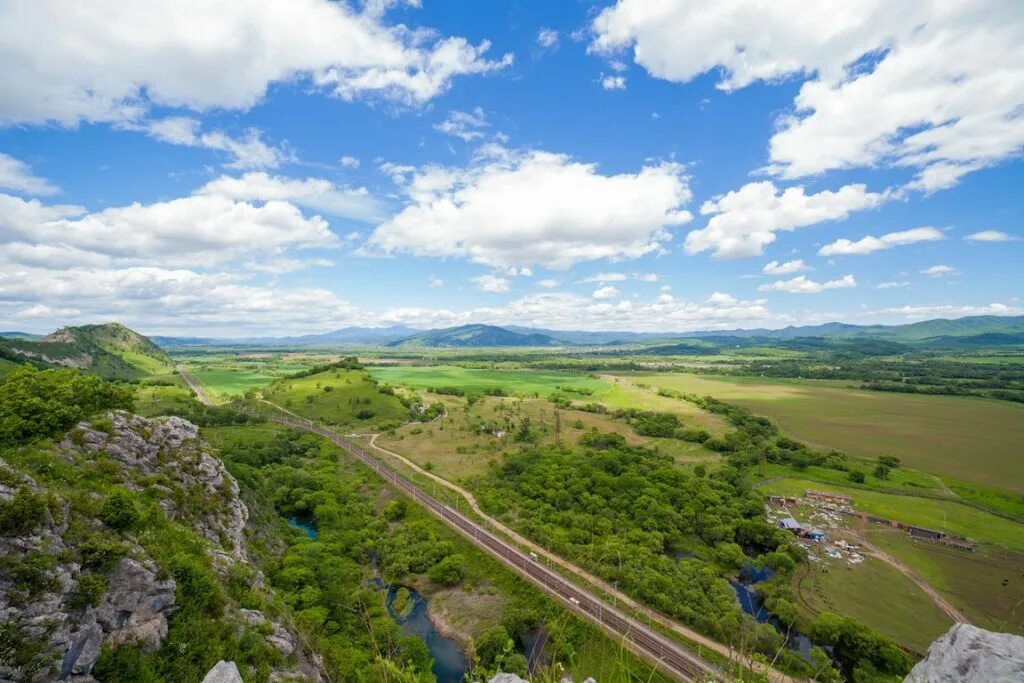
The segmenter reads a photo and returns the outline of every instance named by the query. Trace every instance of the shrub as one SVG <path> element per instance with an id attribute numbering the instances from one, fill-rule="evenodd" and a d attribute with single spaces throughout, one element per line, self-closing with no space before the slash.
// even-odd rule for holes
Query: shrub
<path id="1" fill-rule="evenodd" d="M 848 475 L 848 479 L 852 482 L 857 483 L 864 483 L 865 479 L 865 476 L 863 472 L 855 471 L 850 471 Z"/>
<path id="2" fill-rule="evenodd" d="M 113 529 L 120 531 L 128 530 L 136 524 L 139 518 L 139 513 L 130 493 L 122 489 L 117 489 L 106 498 L 100 512 L 100 519 Z"/>
<path id="3" fill-rule="evenodd" d="M 461 555 L 454 554 L 446 557 L 436 564 L 429 570 L 428 575 L 431 580 L 441 585 L 450 587 L 458 584 L 465 578 L 464 559 Z"/>
<path id="4" fill-rule="evenodd" d="M 0 532 L 6 535 L 17 536 L 31 532 L 45 520 L 47 509 L 47 500 L 43 495 L 34 493 L 27 487 L 19 488 L 12 499 L 0 502 Z"/>
<path id="5" fill-rule="evenodd" d="M 382 510 L 382 514 L 388 521 L 398 521 L 406 516 L 408 505 L 406 499 L 395 499 L 386 504 Z"/>

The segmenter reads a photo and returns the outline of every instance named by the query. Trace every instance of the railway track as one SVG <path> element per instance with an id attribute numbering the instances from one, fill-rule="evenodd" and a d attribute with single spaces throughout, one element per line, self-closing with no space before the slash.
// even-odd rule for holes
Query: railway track
<path id="1" fill-rule="evenodd" d="M 599 597 L 581 588 L 559 574 L 545 567 L 532 557 L 453 508 L 426 493 L 409 480 L 337 434 L 309 420 L 270 416 L 270 421 L 322 436 L 354 456 L 436 515 L 479 547 L 566 605 L 573 611 L 622 641 L 631 650 L 656 666 L 664 673 L 682 681 L 723 681 L 727 678 L 716 666 L 699 657 L 677 642 L 669 639 L 636 619 L 625 614 Z"/>

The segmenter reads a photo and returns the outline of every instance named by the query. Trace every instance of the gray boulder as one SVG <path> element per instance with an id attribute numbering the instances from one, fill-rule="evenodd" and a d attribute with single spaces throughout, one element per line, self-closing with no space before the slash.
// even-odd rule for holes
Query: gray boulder
<path id="1" fill-rule="evenodd" d="M 497 673 L 488 683 L 530 683 L 517 675 L 510 673 Z"/>
<path id="2" fill-rule="evenodd" d="M 1018 683 L 1024 680 L 1024 637 L 1003 633 L 987 631 L 968 624 L 959 623 L 955 625 L 930 645 L 926 657 L 917 664 L 903 683 Z"/>
<path id="3" fill-rule="evenodd" d="M 244 683 L 235 663 L 221 660 L 209 671 L 203 679 L 201 683 Z"/>

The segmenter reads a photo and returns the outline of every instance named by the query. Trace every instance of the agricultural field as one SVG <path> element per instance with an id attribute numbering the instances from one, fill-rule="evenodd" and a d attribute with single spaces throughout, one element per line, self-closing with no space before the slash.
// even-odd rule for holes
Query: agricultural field
<path id="1" fill-rule="evenodd" d="M 988 548 L 981 548 L 973 554 L 924 541 L 916 540 L 895 530 L 873 526 L 865 533 L 871 542 L 907 566 L 965 614 L 972 623 L 986 629 L 1024 634 L 1024 555 Z"/>
<path id="2" fill-rule="evenodd" d="M 810 619 L 825 610 L 855 617 L 904 646 L 921 653 L 925 652 L 930 643 L 949 628 L 953 623 L 918 586 L 895 568 L 874 557 L 867 557 L 863 562 L 853 565 L 843 562 L 811 563 L 793 578 L 799 607 Z M 885 589 L 884 598 L 865 600 L 865 596 L 876 595 L 883 585 Z"/>
<path id="3" fill-rule="evenodd" d="M 1012 550 L 1024 551 L 1024 525 L 954 501 L 886 493 L 843 486 L 827 485 L 811 480 L 784 477 L 779 479 L 765 481 L 759 488 L 762 493 L 789 496 L 802 496 L 807 489 L 822 489 L 850 495 L 856 510 L 885 518 L 966 537 L 979 543 L 988 544 Z"/>
<path id="4" fill-rule="evenodd" d="M 555 406 L 547 400 L 494 397 L 484 397 L 473 401 L 472 406 L 465 398 L 420 392 L 419 397 L 428 404 L 440 401 L 445 407 L 447 414 L 430 423 L 413 423 L 380 435 L 375 442 L 382 447 L 400 453 L 421 466 L 429 465 L 434 473 L 454 481 L 462 481 L 484 473 L 489 463 L 496 461 L 501 454 L 522 448 L 525 444 L 516 440 L 516 428 L 528 419 L 535 444 L 552 444 L 556 442 Z M 629 445 L 642 445 L 671 454 L 682 464 L 717 463 L 721 457 L 697 444 L 674 439 L 640 436 L 628 425 L 605 414 L 566 409 L 559 411 L 562 441 L 573 445 L 586 431 L 619 432 Z"/>
<path id="5" fill-rule="evenodd" d="M 225 400 L 242 395 L 251 388 L 259 389 L 284 376 L 305 370 L 327 361 L 322 357 L 299 354 L 223 354 L 179 358 L 204 387 L 212 397 L 218 400 Z"/>
<path id="6" fill-rule="evenodd" d="M 1024 406 L 1005 401 L 949 396 L 933 396 L 866 391 L 843 387 L 841 382 L 814 382 L 666 374 L 628 376 L 625 381 L 704 395 L 735 403 L 776 421 L 787 435 L 822 449 L 834 449 L 871 460 L 884 453 L 900 457 L 905 465 L 926 472 L 1024 494 L 1024 449 Z"/>
<path id="7" fill-rule="evenodd" d="M 383 423 L 401 424 L 409 419 L 409 413 L 396 396 L 382 392 L 364 371 L 333 368 L 309 376 L 278 380 L 263 389 L 262 394 L 268 400 L 302 416 L 329 424 L 362 427 L 374 427 Z"/>

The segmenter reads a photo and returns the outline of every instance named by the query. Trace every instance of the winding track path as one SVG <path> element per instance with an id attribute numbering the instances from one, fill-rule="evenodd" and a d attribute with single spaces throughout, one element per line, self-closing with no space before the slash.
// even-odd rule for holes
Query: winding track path
<path id="1" fill-rule="evenodd" d="M 424 469 L 404 456 L 376 445 L 377 434 L 366 435 L 372 448 L 398 460 L 404 465 L 462 496 L 469 506 L 486 524 L 481 525 L 423 491 L 407 479 L 334 432 L 269 401 L 260 400 L 288 415 L 284 418 L 270 417 L 271 421 L 323 436 L 362 461 L 432 511 L 474 543 L 615 637 L 620 638 L 626 646 L 680 680 L 720 680 L 724 678 L 718 667 L 701 658 L 677 642 L 666 638 L 637 619 L 618 610 L 617 603 L 621 602 L 648 619 L 732 660 L 766 675 L 773 683 L 791 683 L 794 679 L 773 668 L 743 656 L 737 651 L 692 630 L 642 605 L 599 578 L 529 540 L 484 512 L 470 491 Z M 615 599 L 616 605 L 609 605 L 604 599 L 545 567 L 515 545 L 489 532 L 487 525 L 543 558 L 578 576 Z M 178 372 L 203 404 L 213 405 L 196 378 L 189 373 L 182 363 L 178 365 Z"/>

